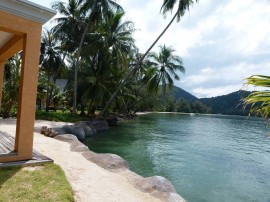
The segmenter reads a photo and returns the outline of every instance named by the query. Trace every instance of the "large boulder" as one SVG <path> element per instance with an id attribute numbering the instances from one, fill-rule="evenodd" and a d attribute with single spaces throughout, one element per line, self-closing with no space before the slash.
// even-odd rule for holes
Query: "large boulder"
<path id="1" fill-rule="evenodd" d="M 128 169 L 129 167 L 127 161 L 124 160 L 124 159 L 117 155 L 113 154 L 92 154 L 86 153 L 82 155 L 86 156 L 84 157 L 87 159 L 103 168 L 108 170 L 123 169 Z"/>
<path id="2" fill-rule="evenodd" d="M 86 137 L 85 132 L 81 127 L 73 125 L 65 125 L 61 128 L 65 131 L 65 134 L 73 134 L 81 141 L 83 141 L 85 138 Z"/>
<path id="3" fill-rule="evenodd" d="M 56 128 L 51 128 L 58 133 L 60 135 L 67 134 L 67 132 L 61 127 L 54 127 Z"/>
<path id="4" fill-rule="evenodd" d="M 107 121 L 101 120 L 94 120 L 92 123 L 94 128 L 98 131 L 100 131 L 109 130 L 109 126 Z"/>
<path id="5" fill-rule="evenodd" d="M 117 124 L 119 120 L 117 117 L 110 117 L 105 121 L 107 121 L 109 126 L 116 126 L 119 124 Z"/>
<path id="6" fill-rule="evenodd" d="M 165 178 L 161 176 L 152 176 L 154 177 L 149 177 L 145 178 L 144 182 L 142 182 L 141 187 L 145 192 L 149 192 L 150 193 L 156 191 L 169 193 L 171 192 L 175 193 L 176 191 L 174 187 L 171 183 L 170 181 L 169 181 Z"/>
<path id="7" fill-rule="evenodd" d="M 77 122 L 73 125 L 80 127 L 84 130 L 86 137 L 92 136 L 93 135 L 97 133 L 97 131 L 93 125 L 92 122 L 88 121 L 80 121 L 78 122 Z"/>

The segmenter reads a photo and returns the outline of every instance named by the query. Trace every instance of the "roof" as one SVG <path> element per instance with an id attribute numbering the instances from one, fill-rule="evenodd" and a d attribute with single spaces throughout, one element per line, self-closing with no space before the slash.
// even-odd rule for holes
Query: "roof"
<path id="1" fill-rule="evenodd" d="M 50 20 L 56 13 L 56 11 L 31 2 L 27 0 L 0 0 L 0 12 L 2 11 L 8 13 L 18 16 L 22 18 L 43 24 Z M 0 49 L 9 41 L 14 37 L 14 34 L 2 31 L 0 31 Z"/>
<path id="2" fill-rule="evenodd" d="M 20 17 L 44 24 L 45 23 L 53 17 L 56 13 L 56 11 L 34 3 L 27 0 L 1 0 L 0 3 L 0 11 L 2 11 L 7 12 Z"/>

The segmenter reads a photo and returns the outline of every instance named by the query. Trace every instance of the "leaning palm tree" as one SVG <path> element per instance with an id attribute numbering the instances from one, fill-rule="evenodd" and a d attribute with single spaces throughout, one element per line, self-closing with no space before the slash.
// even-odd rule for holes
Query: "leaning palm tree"
<path id="1" fill-rule="evenodd" d="M 136 72 L 140 67 L 143 61 L 148 54 L 171 25 L 175 20 L 176 18 L 178 22 L 179 22 L 181 18 L 194 2 L 198 2 L 200 0 L 177 0 L 179 1 L 173 0 L 164 0 L 161 9 L 161 11 L 165 17 L 166 12 L 172 12 L 174 7 L 178 2 L 178 5 L 175 13 L 173 17 L 169 23 L 157 38 L 154 42 L 148 49 L 141 58 L 139 62 L 134 67 L 134 68 L 129 71 L 126 76 L 113 94 L 110 99 L 106 104 L 105 106 L 99 114 L 99 117 L 102 117 L 103 115 L 108 109 L 119 92 L 130 78 L 134 71 Z"/>
<path id="2" fill-rule="evenodd" d="M 244 102 L 245 106 L 250 105 L 251 105 L 250 112 L 261 116 L 266 119 L 268 119 L 270 112 L 270 91 L 268 90 L 265 90 L 261 91 L 256 91 L 251 93 L 248 97 L 244 98 Z M 250 85 L 257 87 L 269 88 L 270 86 L 270 76 L 258 75 L 254 75 L 248 78 L 247 79 L 247 84 Z"/>
<path id="3" fill-rule="evenodd" d="M 151 74 L 150 75 L 146 75 L 148 82 L 148 86 L 149 90 L 153 91 L 158 92 L 159 86 L 163 87 L 162 88 L 163 94 L 165 94 L 168 86 L 171 90 L 174 84 L 174 80 L 180 80 L 180 78 L 177 71 L 184 73 L 185 71 L 182 60 L 179 56 L 172 54 L 176 51 L 171 47 L 166 47 L 164 44 L 163 46 L 159 46 L 160 50 L 159 54 L 155 53 L 150 53 L 148 57 L 150 60 L 149 59 L 150 66 L 150 70 Z"/>

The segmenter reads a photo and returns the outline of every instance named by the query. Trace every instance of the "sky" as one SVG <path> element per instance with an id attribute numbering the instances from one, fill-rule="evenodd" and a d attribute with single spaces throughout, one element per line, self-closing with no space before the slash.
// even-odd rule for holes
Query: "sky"
<path id="1" fill-rule="evenodd" d="M 175 51 L 174 53 L 182 58 L 184 66 L 186 70 L 185 74 L 179 73 L 180 77 L 180 81 L 175 81 L 175 85 L 189 92 L 199 98 L 206 97 L 212 97 L 227 94 L 241 89 L 246 90 L 254 90 L 245 85 L 245 78 L 255 74 L 270 75 L 270 1 L 266 0 L 200 0 L 199 3 L 193 5 L 187 13 L 181 19 L 179 23 L 175 21 L 169 29 L 154 48 L 153 51 L 159 51 L 158 46 L 165 44 L 172 47 Z M 134 22 L 136 30 L 134 37 L 137 45 L 142 53 L 147 49 L 162 31 L 173 16 L 169 12 L 165 19 L 160 10 L 163 0 L 118 0 L 117 2 L 123 7 L 126 13 L 126 19 Z M 51 3 L 55 0 L 29 0 L 47 7 L 51 7 Z M 47 22 L 46 27 L 51 26 Z"/>

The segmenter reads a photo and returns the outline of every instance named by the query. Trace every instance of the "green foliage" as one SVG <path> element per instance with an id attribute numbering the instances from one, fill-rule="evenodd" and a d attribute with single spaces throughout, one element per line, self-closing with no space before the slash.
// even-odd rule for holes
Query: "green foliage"
<path id="1" fill-rule="evenodd" d="M 184 16 L 185 12 L 189 10 L 191 6 L 194 2 L 198 2 L 200 0 L 194 0 L 196 1 L 190 0 L 177 0 L 179 1 L 173 0 L 164 0 L 162 5 L 161 10 L 164 16 L 165 15 L 169 12 L 172 12 L 175 7 L 175 4 L 178 2 L 176 13 L 177 19 L 177 21 L 180 21 L 181 17 Z"/>
<path id="2" fill-rule="evenodd" d="M 250 93 L 251 92 L 241 90 L 241 91 L 234 92 L 227 95 L 219 96 L 211 98 L 203 98 L 199 100 L 204 104 L 208 106 L 212 109 L 211 113 L 221 114 L 234 115 L 247 115 L 250 113 L 249 112 L 248 108 L 244 108 L 243 98 L 249 95 Z"/>
<path id="3" fill-rule="evenodd" d="M 270 91 L 268 90 L 261 90 L 263 91 L 259 91 L 253 92 L 243 99 L 244 101 L 245 106 L 250 106 L 250 113 L 252 113 L 261 116 L 266 119 L 270 118 L 269 117 L 270 109 Z M 258 75 L 254 75 L 248 78 L 247 79 L 247 85 L 252 85 L 256 87 L 260 87 L 269 88 L 270 86 L 270 77 L 268 76 Z"/>
<path id="4" fill-rule="evenodd" d="M 0 168 L 0 183 L 1 187 L 0 189 L 1 201 L 44 201 L 48 201 L 69 202 L 74 201 L 71 187 L 68 182 L 63 172 L 60 167 L 54 164 L 47 164 L 37 167 L 36 171 L 33 166 L 33 171 L 29 170 L 26 168 L 16 167 L 12 167 Z"/>
<path id="5" fill-rule="evenodd" d="M 207 106 L 203 104 L 197 100 L 193 101 L 184 99 L 185 98 L 181 98 L 178 100 L 171 96 L 162 99 L 161 103 L 162 103 L 164 107 L 162 111 L 169 112 L 174 112 L 193 113 L 210 113 L 211 111 L 211 109 Z"/>
<path id="6" fill-rule="evenodd" d="M 58 110 L 55 112 L 49 112 L 38 110 L 36 112 L 36 119 L 39 120 L 57 121 L 66 122 L 75 122 L 84 120 L 88 120 L 86 119 L 88 118 L 77 115 L 73 115 L 68 111 L 62 111 Z"/>
<path id="7" fill-rule="evenodd" d="M 20 82 L 21 64 L 21 56 L 20 54 L 16 54 L 15 56 L 9 59 L 4 68 L 4 78 L 2 99 L 1 114 L 4 118 L 7 118 L 16 114 L 16 111 L 19 93 Z"/>
<path id="8" fill-rule="evenodd" d="M 161 100 L 166 97 L 170 97 L 170 96 L 174 97 L 175 100 L 178 100 L 182 98 L 183 99 L 187 100 L 194 101 L 198 100 L 198 98 L 186 91 L 176 86 L 172 86 L 174 87 L 170 90 L 168 90 L 164 95 L 160 89 L 159 93 Z"/>
<path id="9" fill-rule="evenodd" d="M 164 44 L 163 46 L 159 46 L 160 50 L 158 54 L 153 52 L 148 55 L 148 62 L 147 60 L 148 65 L 147 66 L 149 70 L 148 71 L 144 79 L 148 80 L 147 81 L 149 91 L 154 91 L 157 93 L 161 85 L 161 87 L 163 94 L 165 94 L 167 90 L 167 88 L 172 89 L 174 84 L 174 80 L 180 80 L 180 78 L 178 74 L 178 72 L 180 72 L 184 73 L 185 71 L 182 60 L 179 56 L 172 54 L 176 51 L 171 47 L 166 47 Z"/>

